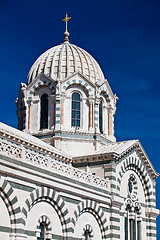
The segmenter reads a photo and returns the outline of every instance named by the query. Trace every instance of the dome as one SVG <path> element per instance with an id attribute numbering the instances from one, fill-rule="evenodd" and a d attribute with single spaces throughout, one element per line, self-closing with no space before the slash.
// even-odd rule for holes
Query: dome
<path id="1" fill-rule="evenodd" d="M 79 47 L 76 46 L 68 42 L 64 42 L 64 43 L 51 48 L 42 54 L 35 62 L 32 66 L 29 72 L 28 77 L 27 83 L 28 85 L 41 73 L 43 73 L 49 77 L 55 80 L 63 80 L 74 73 L 78 71 L 83 74 L 87 78 L 94 83 L 96 82 L 104 79 L 104 76 L 101 69 L 99 65 L 93 57 L 87 52 Z"/>

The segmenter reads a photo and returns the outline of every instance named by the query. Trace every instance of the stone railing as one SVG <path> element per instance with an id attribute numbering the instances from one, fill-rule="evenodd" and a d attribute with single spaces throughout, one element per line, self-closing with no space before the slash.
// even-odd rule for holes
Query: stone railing
<path id="1" fill-rule="evenodd" d="M 62 174 L 76 180 L 91 184 L 92 185 L 109 190 L 109 184 L 108 179 L 101 178 L 92 174 L 91 172 L 86 172 L 74 167 L 69 163 L 64 163 L 59 160 L 56 159 L 56 153 L 54 157 L 46 154 L 47 153 L 41 153 L 37 151 L 35 150 L 37 149 L 30 149 L 25 146 L 21 144 L 15 143 L 12 142 L 7 139 L 0 138 L 0 154 L 1 154 L 15 158 L 17 158 L 20 160 L 42 168 L 46 168 L 47 170 L 61 174 Z"/>

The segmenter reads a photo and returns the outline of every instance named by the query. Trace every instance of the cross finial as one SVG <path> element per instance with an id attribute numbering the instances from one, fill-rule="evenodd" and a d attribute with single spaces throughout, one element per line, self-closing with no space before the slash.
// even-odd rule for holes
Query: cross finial
<path id="1" fill-rule="evenodd" d="M 65 21 L 66 23 L 66 32 L 68 32 L 67 27 L 67 23 L 71 18 L 70 16 L 69 18 L 66 12 L 66 17 L 61 21 Z"/>

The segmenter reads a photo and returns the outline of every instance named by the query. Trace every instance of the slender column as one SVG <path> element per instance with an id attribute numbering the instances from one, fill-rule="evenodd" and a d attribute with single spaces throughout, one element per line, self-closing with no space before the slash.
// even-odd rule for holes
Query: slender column
<path id="1" fill-rule="evenodd" d="M 129 215 L 129 224 L 130 228 L 129 226 L 130 235 L 129 233 L 130 237 L 129 239 L 131 240 L 135 240 L 134 235 L 135 237 L 135 214 L 133 212 L 133 210 L 132 210 Z"/>
<path id="2" fill-rule="evenodd" d="M 104 134 L 108 135 L 108 113 L 107 108 L 105 105 L 103 108 L 103 114 L 104 124 L 103 122 L 104 126 Z"/>
<path id="3" fill-rule="evenodd" d="M 55 113 L 56 111 L 55 118 L 55 128 L 56 130 L 60 130 L 61 118 L 61 114 L 60 107 L 61 109 L 60 97 L 58 94 L 56 97 L 56 109 Z"/>
<path id="4" fill-rule="evenodd" d="M 61 99 L 61 125 L 65 124 L 64 123 L 64 99 Z"/>
<path id="5" fill-rule="evenodd" d="M 28 126 L 25 126 L 29 129 L 27 130 L 31 130 L 32 126 L 32 101 L 30 100 L 27 101 L 28 107 Z"/>
<path id="6" fill-rule="evenodd" d="M 89 100 L 89 130 L 93 129 L 93 100 Z"/>
<path id="7" fill-rule="evenodd" d="M 111 136 L 113 135 L 113 118 L 112 109 L 110 108 L 108 112 L 108 135 Z"/>
<path id="8" fill-rule="evenodd" d="M 29 108 L 29 130 L 33 129 L 32 128 L 32 105 L 30 103 Z"/>
<path id="9" fill-rule="evenodd" d="M 52 118 L 52 122 L 51 129 L 54 130 L 55 126 L 55 121 L 56 121 L 55 117 L 56 113 L 56 96 L 55 95 L 51 95 L 50 98 L 50 99 L 52 102 L 52 106 L 53 108 L 51 112 L 50 113 Z"/>
<path id="10" fill-rule="evenodd" d="M 94 126 L 96 130 L 96 132 L 100 133 L 99 132 L 99 103 L 100 103 L 99 99 L 96 99 L 95 105 L 94 108 Z"/>
<path id="11" fill-rule="evenodd" d="M 142 240 L 142 223 L 143 222 L 139 221 L 137 223 L 137 240 Z"/>

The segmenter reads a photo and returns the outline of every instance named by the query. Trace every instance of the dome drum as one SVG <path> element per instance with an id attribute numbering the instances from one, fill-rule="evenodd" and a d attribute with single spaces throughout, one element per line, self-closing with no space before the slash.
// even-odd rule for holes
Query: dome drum
<path id="1" fill-rule="evenodd" d="M 84 50 L 68 42 L 64 42 L 63 44 L 53 47 L 41 55 L 34 63 L 28 75 L 27 85 L 23 84 L 20 90 L 19 96 L 17 100 L 17 113 L 19 125 L 19 129 L 26 131 L 38 137 L 60 149 L 68 153 L 73 153 L 73 146 L 76 142 L 75 150 L 79 145 L 78 149 L 85 154 L 85 153 L 99 149 L 107 142 L 109 143 L 115 141 L 114 132 L 114 116 L 116 108 L 116 96 L 114 96 L 108 82 L 104 77 L 102 70 L 94 58 Z M 77 96 L 75 100 L 74 96 Z"/>

